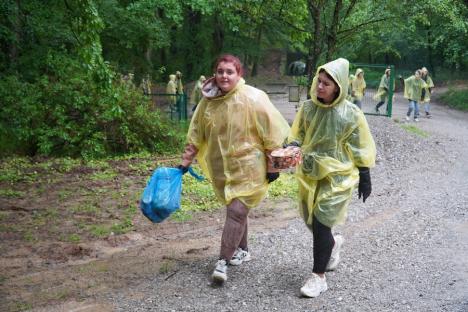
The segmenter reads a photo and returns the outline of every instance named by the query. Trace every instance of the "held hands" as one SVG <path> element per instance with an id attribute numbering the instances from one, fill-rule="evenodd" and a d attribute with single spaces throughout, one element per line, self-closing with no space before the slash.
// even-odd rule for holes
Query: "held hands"
<path id="1" fill-rule="evenodd" d="M 363 201 L 364 203 L 371 193 L 372 188 L 371 185 L 371 181 L 369 168 L 365 167 L 359 167 L 359 176 L 360 176 L 358 188 L 358 198 L 360 199 L 362 195 Z"/>
<path id="2" fill-rule="evenodd" d="M 187 173 L 188 171 L 188 167 L 186 167 L 182 165 L 178 165 L 177 168 L 181 170 L 183 174 Z"/>

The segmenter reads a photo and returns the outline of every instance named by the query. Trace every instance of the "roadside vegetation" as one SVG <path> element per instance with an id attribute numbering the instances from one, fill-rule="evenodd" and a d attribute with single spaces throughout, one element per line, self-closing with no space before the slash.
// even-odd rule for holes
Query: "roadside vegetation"
<path id="1" fill-rule="evenodd" d="M 0 234 L 7 235 L 18 244 L 49 240 L 74 243 L 104 238 L 110 235 L 123 234 L 133 230 L 135 214 L 139 213 L 138 202 L 148 179 L 155 168 L 159 166 L 175 166 L 178 162 L 178 157 L 156 157 L 149 155 L 130 156 L 89 161 L 69 158 L 53 158 L 37 159 L 22 157 L 5 159 L 0 162 L 0 203 L 3 208 L 0 214 Z M 177 222 L 182 222 L 191 219 L 194 213 L 205 211 L 213 211 L 221 207 L 215 196 L 211 185 L 207 180 L 200 182 L 188 175 L 184 175 L 181 209 L 172 215 L 171 219 Z M 293 198 L 297 195 L 296 183 L 292 174 L 283 174 L 270 188 L 268 197 L 273 200 L 284 198 Z M 196 165 L 194 170 L 201 171 Z"/>
<path id="2" fill-rule="evenodd" d="M 444 103 L 445 103 L 452 108 L 457 109 L 464 111 L 468 111 L 468 88 L 461 89 L 449 88 L 449 90 L 440 96 L 440 100 Z"/>

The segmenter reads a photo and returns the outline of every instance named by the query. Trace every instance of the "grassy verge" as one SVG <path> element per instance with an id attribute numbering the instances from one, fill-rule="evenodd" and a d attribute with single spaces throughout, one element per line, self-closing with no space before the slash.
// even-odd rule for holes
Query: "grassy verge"
<path id="1" fill-rule="evenodd" d="M 65 158 L 43 159 L 17 158 L 3 159 L 0 163 L 0 205 L 5 208 L 0 212 L 0 234 L 11 238 L 11 242 L 3 241 L 7 244 L 20 241 L 26 244 L 34 244 L 45 241 L 53 241 L 74 244 L 143 229 L 150 224 L 139 215 L 138 202 L 148 179 L 156 166 L 175 166 L 178 162 L 180 157 L 166 158 L 159 158 L 149 155 L 136 155 L 132 157 L 88 161 Z M 183 222 L 191 219 L 194 213 L 219 209 L 221 205 L 216 198 L 211 184 L 207 181 L 200 182 L 187 174 L 184 178 L 181 208 L 171 216 L 172 221 Z M 292 174 L 283 173 L 270 187 L 268 195 L 269 199 L 296 198 L 297 190 L 296 182 Z M 195 165 L 194 170 L 200 172 L 200 168 Z"/>
<path id="2" fill-rule="evenodd" d="M 468 111 L 468 89 L 456 89 L 450 88 L 449 90 L 440 96 L 440 100 L 450 106 L 450 107 L 464 111 Z"/>
<path id="3" fill-rule="evenodd" d="M 413 125 L 408 125 L 405 124 L 401 125 L 402 128 L 409 132 L 419 136 L 425 138 L 429 137 L 429 133 Z"/>

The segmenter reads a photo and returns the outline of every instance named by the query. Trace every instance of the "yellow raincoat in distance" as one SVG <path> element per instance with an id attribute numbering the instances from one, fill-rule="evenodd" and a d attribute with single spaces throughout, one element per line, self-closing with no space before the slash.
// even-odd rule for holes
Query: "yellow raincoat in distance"
<path id="1" fill-rule="evenodd" d="M 404 96 L 406 99 L 418 102 L 421 100 L 422 92 L 423 88 L 426 88 L 426 84 L 423 79 L 419 78 L 419 79 L 414 75 L 412 75 L 412 76 L 404 80 Z"/>
<path id="2" fill-rule="evenodd" d="M 364 96 L 364 91 L 366 88 L 366 83 L 363 76 L 359 77 L 359 73 L 363 73 L 363 69 L 358 68 L 356 71 L 355 77 L 351 83 L 352 94 L 353 100 L 357 100 L 361 101 Z"/>
<path id="3" fill-rule="evenodd" d="M 425 79 L 423 78 L 426 84 L 424 96 L 424 99 L 422 99 L 423 102 L 428 103 L 430 102 L 431 91 L 428 89 L 433 88 L 434 88 L 434 84 L 430 76 L 428 74 Z"/>
<path id="4" fill-rule="evenodd" d="M 266 152 L 281 147 L 288 137 L 290 129 L 288 124 L 281 114 L 271 102 L 265 92 L 245 84 L 244 80 L 240 79 L 235 88 L 224 95 L 220 94 L 214 82 L 214 77 L 205 82 L 202 90 L 204 97 L 199 103 L 190 123 L 187 139 L 187 144 L 193 144 L 198 149 L 197 158 L 204 173 L 211 181 L 218 199 L 225 205 L 237 198 L 249 208 L 256 206 L 266 196 L 268 185 L 266 178 L 267 166 Z"/>
<path id="5" fill-rule="evenodd" d="M 295 118 L 288 141 L 297 141 L 301 146 L 304 161 L 297 168 L 296 175 L 299 182 L 299 201 L 300 211 L 307 224 L 311 224 L 313 214 L 319 222 L 329 227 L 343 223 L 347 215 L 347 207 L 351 199 L 353 191 L 359 180 L 359 173 L 357 167 L 373 167 L 375 163 L 376 151 L 375 145 L 363 112 L 355 105 L 345 99 L 348 89 L 348 78 L 349 64 L 347 60 L 340 58 L 318 68 L 311 87 L 311 99 L 304 102 Z M 339 86 L 339 95 L 334 102 L 328 105 L 318 101 L 316 92 L 318 75 L 321 69 L 325 70 Z"/>
<path id="6" fill-rule="evenodd" d="M 196 82 L 193 90 L 191 94 L 191 100 L 190 98 L 191 103 L 195 105 L 198 104 L 202 97 L 202 91 L 201 91 L 204 80 L 205 82 L 205 78 L 204 76 L 200 76 L 199 80 Z"/>
<path id="7" fill-rule="evenodd" d="M 385 102 L 388 96 L 389 84 L 390 80 L 390 76 L 387 76 L 385 73 L 381 78 L 381 79 L 377 92 L 374 96 L 373 99 L 377 101 Z M 393 85 L 393 90 L 395 90 L 395 81 Z M 388 68 L 386 71 L 386 73 L 388 69 L 389 70 Z"/>
<path id="8" fill-rule="evenodd" d="M 166 87 L 166 93 L 169 94 L 174 94 L 174 96 L 169 96 L 169 99 L 170 105 L 176 105 L 176 75 L 172 74 L 170 75 L 169 76 L 169 81 Z"/>

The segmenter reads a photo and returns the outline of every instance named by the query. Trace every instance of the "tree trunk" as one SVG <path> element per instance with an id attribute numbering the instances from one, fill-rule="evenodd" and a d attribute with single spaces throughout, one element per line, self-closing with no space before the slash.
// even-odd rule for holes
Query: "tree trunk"
<path id="1" fill-rule="evenodd" d="M 308 52 L 306 68 L 308 79 L 308 89 L 310 89 L 315 72 L 316 67 L 322 50 L 321 29 L 321 19 L 320 14 L 323 7 L 323 0 L 317 2 L 312 0 L 308 0 L 308 8 L 311 19 L 313 23 L 314 30 L 313 32 L 314 36 L 309 44 L 309 48 Z M 309 100 L 310 96 L 308 91 L 307 96 Z"/>
<path id="2" fill-rule="evenodd" d="M 337 35 L 339 23 L 339 16 L 341 9 L 343 5 L 342 0 L 337 0 L 335 3 L 334 13 L 333 14 L 332 21 L 328 30 L 327 35 L 327 42 L 326 61 L 328 62 L 332 60 L 334 53 L 336 49 L 337 39 Z"/>
<path id="3" fill-rule="evenodd" d="M 21 39 L 21 28 L 20 11 L 21 13 L 20 4 L 20 0 L 16 0 L 14 7 L 13 15 L 14 13 L 13 23 L 14 35 L 14 39 L 10 41 L 9 50 L 9 56 L 10 68 L 15 70 L 16 71 L 17 70 L 18 48 L 18 44 L 20 43 Z"/>
<path id="4" fill-rule="evenodd" d="M 257 53 L 254 57 L 251 74 L 252 77 L 257 76 L 258 72 L 259 54 L 261 42 L 262 34 L 262 26 L 259 26 L 258 31 L 256 37 L 256 41 Z"/>
<path id="5" fill-rule="evenodd" d="M 433 62 L 432 42 L 432 33 L 429 25 L 427 28 L 427 48 L 428 64 L 429 70 L 432 76 L 435 77 L 436 75 L 435 68 Z"/>
<path id="6" fill-rule="evenodd" d="M 224 45 L 224 36 L 223 27 L 219 19 L 219 15 L 217 13 L 214 17 L 213 38 L 213 45 L 212 49 L 213 55 L 217 56 L 218 55 L 222 52 Z"/>

